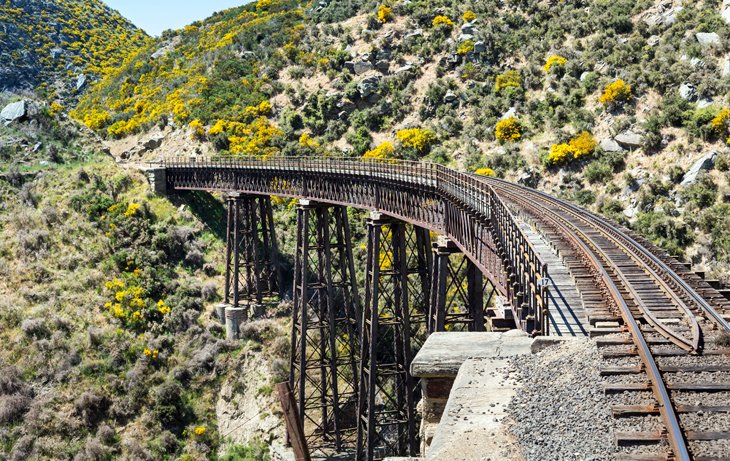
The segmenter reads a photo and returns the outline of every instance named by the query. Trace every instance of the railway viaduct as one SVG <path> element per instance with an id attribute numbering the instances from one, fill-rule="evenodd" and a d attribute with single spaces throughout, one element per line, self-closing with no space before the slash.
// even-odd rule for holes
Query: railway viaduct
<path id="1" fill-rule="evenodd" d="M 381 459 L 388 456 L 417 456 L 419 449 L 416 407 L 421 389 L 409 366 L 424 339 L 433 332 L 523 330 L 531 335 L 591 335 L 600 345 L 627 345 L 624 355 L 637 358 L 639 366 L 607 366 L 601 373 L 637 376 L 633 383 L 616 386 L 606 392 L 651 391 L 654 401 L 648 405 L 625 405 L 613 409 L 613 415 L 660 414 L 662 431 L 616 434 L 618 443 L 657 443 L 656 453 L 627 455 L 627 459 L 711 459 L 692 454 L 691 441 L 730 439 L 730 426 L 709 431 L 683 424 L 680 414 L 728 413 L 730 406 L 711 397 L 730 393 L 730 383 L 713 378 L 730 370 L 730 366 L 719 360 L 729 354 L 721 338 L 729 333 L 730 304 L 718 288 L 636 234 L 562 200 L 500 180 L 458 172 L 437 164 L 331 158 L 224 159 L 220 158 L 171 160 L 149 166 L 148 174 L 156 193 L 197 190 L 223 193 L 228 211 L 225 295 L 226 313 L 233 320 L 245 315 L 244 306 L 285 290 L 278 268 L 278 250 L 270 196 L 298 198 L 292 318 L 290 386 L 296 410 L 295 424 L 311 452 L 353 454 L 359 460 Z M 347 206 L 368 210 L 366 280 L 357 283 Z M 656 361 L 657 356 L 686 357 L 680 366 L 666 366 Z M 677 395 L 701 395 L 703 405 L 682 404 Z"/>

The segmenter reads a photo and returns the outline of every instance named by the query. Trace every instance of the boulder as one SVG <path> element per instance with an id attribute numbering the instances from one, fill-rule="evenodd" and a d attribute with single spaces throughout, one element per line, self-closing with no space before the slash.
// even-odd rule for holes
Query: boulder
<path id="1" fill-rule="evenodd" d="M 28 102 L 24 100 L 13 103 L 7 105 L 0 113 L 0 118 L 2 121 L 9 122 L 19 121 L 23 119 L 27 116 L 28 108 Z"/>
<path id="2" fill-rule="evenodd" d="M 368 61 L 358 61 L 353 63 L 353 69 L 356 75 L 360 75 L 369 71 L 373 70 L 374 66 Z"/>
<path id="3" fill-rule="evenodd" d="M 419 29 L 421 28 L 410 31 L 408 31 L 404 36 L 405 40 L 406 39 L 413 37 L 419 37 L 423 35 L 423 29 Z"/>
<path id="4" fill-rule="evenodd" d="M 383 73 L 387 73 L 389 69 L 390 66 L 388 61 L 386 60 L 380 60 L 375 63 L 375 68 L 379 71 Z"/>
<path id="5" fill-rule="evenodd" d="M 599 141 L 599 147 L 605 152 L 620 152 L 624 150 L 614 139 L 606 138 Z"/>
<path id="6" fill-rule="evenodd" d="M 696 104 L 698 109 L 703 109 L 713 105 L 713 101 L 710 99 L 704 98 L 702 98 L 698 100 Z"/>
<path id="7" fill-rule="evenodd" d="M 458 101 L 458 97 L 453 91 L 449 90 L 446 94 L 443 99 L 444 104 L 453 104 L 457 102 Z"/>
<path id="8" fill-rule="evenodd" d="M 82 89 L 86 86 L 87 82 L 87 78 L 84 74 L 80 74 L 77 78 L 76 83 L 76 90 L 78 91 Z"/>
<path id="9" fill-rule="evenodd" d="M 679 91 L 679 95 L 684 99 L 690 101 L 695 99 L 697 95 L 696 94 L 696 89 L 694 85 L 690 83 L 685 82 L 680 85 Z"/>
<path id="10" fill-rule="evenodd" d="M 725 57 L 721 62 L 721 76 L 724 77 L 730 77 L 730 57 Z"/>
<path id="11" fill-rule="evenodd" d="M 389 48 L 382 48 L 376 52 L 375 58 L 377 62 L 378 61 L 384 60 L 388 61 L 391 59 L 392 55 L 392 50 Z"/>
<path id="12" fill-rule="evenodd" d="M 657 35 L 652 35 L 647 39 L 647 43 L 649 46 L 654 47 L 658 45 L 660 41 L 660 37 Z"/>
<path id="13" fill-rule="evenodd" d="M 475 35 L 478 31 L 477 26 L 476 28 L 475 22 L 468 22 L 461 26 L 461 33 L 464 34 L 471 35 Z"/>
<path id="14" fill-rule="evenodd" d="M 55 48 L 50 51 L 51 58 L 55 60 L 60 58 L 62 56 L 63 52 L 63 50 L 59 48 Z"/>
<path id="15" fill-rule="evenodd" d="M 469 40 L 473 40 L 474 39 L 474 35 L 468 34 L 463 34 L 463 33 L 458 36 L 457 41 L 458 43 L 462 43 Z"/>
<path id="16" fill-rule="evenodd" d="M 156 149 L 161 146 L 162 143 L 164 139 L 164 135 L 156 135 L 145 141 L 142 145 L 143 146 L 145 150 L 150 151 Z"/>
<path id="17" fill-rule="evenodd" d="M 473 52 L 476 53 L 482 53 L 486 52 L 487 49 L 486 44 L 484 41 L 476 41 L 474 45 L 474 49 Z"/>
<path id="18" fill-rule="evenodd" d="M 366 98 L 376 92 L 381 82 L 381 77 L 377 76 L 372 76 L 364 79 L 359 82 L 357 86 L 361 97 Z"/>
<path id="19" fill-rule="evenodd" d="M 730 8 L 725 8 L 721 13 L 721 15 L 724 21 L 728 24 L 730 24 Z"/>
<path id="20" fill-rule="evenodd" d="M 500 120 L 504 120 L 509 118 L 512 117 L 517 118 L 517 111 L 516 107 L 513 106 L 500 117 Z"/>
<path id="21" fill-rule="evenodd" d="M 395 70 L 395 74 L 398 75 L 404 74 L 408 73 L 414 69 L 415 68 L 411 65 L 407 64 Z"/>
<path id="22" fill-rule="evenodd" d="M 704 33 L 700 32 L 695 34 L 697 41 L 704 47 L 715 45 L 720 45 L 720 37 L 717 33 L 713 32 L 709 33 Z"/>
<path id="23" fill-rule="evenodd" d="M 643 135 L 629 130 L 619 134 L 615 137 L 615 141 L 620 145 L 625 148 L 630 149 L 637 149 L 642 147 L 644 140 Z"/>
<path id="24" fill-rule="evenodd" d="M 715 151 L 710 151 L 695 162 L 687 173 L 686 172 L 681 183 L 682 186 L 688 186 L 695 183 L 700 172 L 709 170 L 713 168 L 717 154 Z"/>
<path id="25" fill-rule="evenodd" d="M 517 183 L 526 187 L 532 188 L 536 188 L 539 183 L 540 175 L 532 169 L 529 168 L 519 175 L 517 179 Z"/>

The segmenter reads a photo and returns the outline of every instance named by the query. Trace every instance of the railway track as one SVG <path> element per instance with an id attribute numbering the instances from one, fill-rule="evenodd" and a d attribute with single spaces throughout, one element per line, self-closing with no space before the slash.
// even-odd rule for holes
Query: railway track
<path id="1" fill-rule="evenodd" d="M 727 321 L 728 304 L 715 296 L 707 301 L 695 290 L 711 292 L 699 281 L 685 273 L 674 273 L 677 264 L 667 257 L 661 258 L 649 251 L 632 235 L 571 205 L 543 194 L 504 182 L 488 180 L 490 184 L 504 200 L 536 224 L 557 249 L 574 275 L 588 312 L 592 336 L 596 336 L 605 365 L 601 371 L 605 381 L 605 390 L 614 404 L 611 411 L 615 419 L 615 435 L 620 459 L 643 460 L 695 459 L 704 461 L 730 459 L 730 346 Z"/>

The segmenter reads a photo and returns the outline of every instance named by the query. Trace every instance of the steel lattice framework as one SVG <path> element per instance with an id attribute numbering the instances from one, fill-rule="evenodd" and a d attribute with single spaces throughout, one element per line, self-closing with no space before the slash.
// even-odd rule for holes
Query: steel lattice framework
<path id="1" fill-rule="evenodd" d="M 527 332 L 544 332 L 548 290 L 541 281 L 547 274 L 547 268 L 519 227 L 513 215 L 485 179 L 434 164 L 388 160 L 328 158 L 218 158 L 186 160 L 167 160 L 163 164 L 166 187 L 171 190 L 203 190 L 227 192 L 236 191 L 252 194 L 285 196 L 381 211 L 399 219 L 449 237 L 494 285 L 499 293 L 507 298 L 519 327 Z"/>
<path id="2" fill-rule="evenodd" d="M 297 208 L 297 242 L 294 277 L 294 304 L 292 315 L 290 383 L 298 402 L 299 418 L 306 433 L 308 446 L 313 450 L 333 450 L 338 452 L 354 446 L 355 439 L 358 379 L 357 347 L 359 335 L 358 321 L 360 309 L 351 245 L 352 239 L 345 207 L 303 202 Z"/>
<path id="3" fill-rule="evenodd" d="M 226 193 L 227 215 L 226 275 L 224 293 L 225 303 L 238 308 L 242 300 L 261 304 L 264 296 L 271 296 L 281 291 L 283 282 L 279 263 L 278 248 L 275 232 L 271 202 L 269 197 L 241 194 L 236 192 Z"/>

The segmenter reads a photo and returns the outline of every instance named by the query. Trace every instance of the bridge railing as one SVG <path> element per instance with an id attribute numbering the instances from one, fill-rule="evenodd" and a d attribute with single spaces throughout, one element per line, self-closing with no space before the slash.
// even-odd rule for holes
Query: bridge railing
<path id="1" fill-rule="evenodd" d="M 167 184 L 170 189 L 199 189 L 281 195 L 363 207 L 379 210 L 448 236 L 461 248 L 509 300 L 516 319 L 521 328 L 531 333 L 547 334 L 547 267 L 520 228 L 513 214 L 491 187 L 479 176 L 456 171 L 434 163 L 389 159 L 373 159 L 333 157 L 247 157 L 215 156 L 217 157 L 177 158 L 167 159 L 155 165 L 165 167 Z"/>

